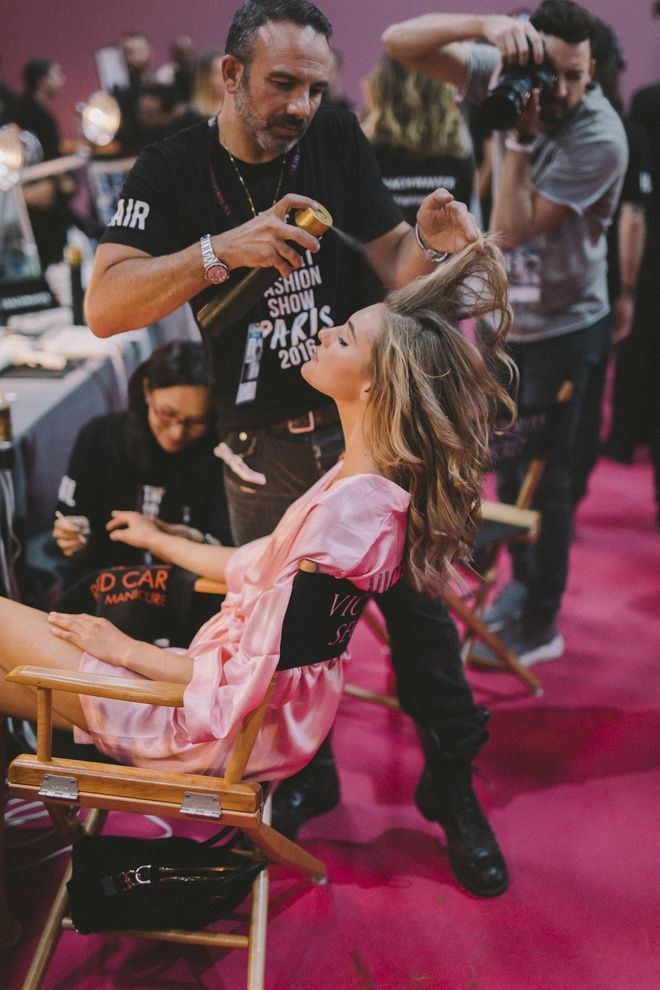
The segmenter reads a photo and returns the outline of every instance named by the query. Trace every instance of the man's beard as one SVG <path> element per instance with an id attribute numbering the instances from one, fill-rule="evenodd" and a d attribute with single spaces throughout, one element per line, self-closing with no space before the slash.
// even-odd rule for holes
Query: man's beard
<path id="1" fill-rule="evenodd" d="M 545 101 L 541 100 L 539 119 L 549 128 L 554 129 L 562 125 L 571 115 L 575 108 L 569 108 L 563 100 L 558 101 L 551 98 Z"/>
<path id="2" fill-rule="evenodd" d="M 252 137 L 264 151 L 280 155 L 288 152 L 296 145 L 309 126 L 309 120 L 303 123 L 298 119 L 284 113 L 279 114 L 264 119 L 257 112 L 250 96 L 248 86 L 243 77 L 239 83 L 235 96 L 235 108 L 243 124 Z M 282 125 L 295 128 L 297 133 L 288 137 L 275 135 L 273 128 Z"/>

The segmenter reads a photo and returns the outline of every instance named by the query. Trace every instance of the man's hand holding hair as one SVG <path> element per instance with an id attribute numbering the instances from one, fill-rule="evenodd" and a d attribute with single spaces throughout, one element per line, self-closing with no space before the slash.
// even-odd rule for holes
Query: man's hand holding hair
<path id="1" fill-rule="evenodd" d="M 417 213 L 418 231 L 423 243 L 438 253 L 456 254 L 471 245 L 481 253 L 483 249 L 483 235 L 474 217 L 469 211 L 466 205 L 455 200 L 451 193 L 444 189 L 437 189 L 423 200 Z"/>

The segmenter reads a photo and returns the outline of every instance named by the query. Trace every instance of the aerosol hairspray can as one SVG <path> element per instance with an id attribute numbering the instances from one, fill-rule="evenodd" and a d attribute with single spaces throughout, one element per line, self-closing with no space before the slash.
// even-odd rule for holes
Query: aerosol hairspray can
<path id="1" fill-rule="evenodd" d="M 250 270 L 236 282 L 218 290 L 216 296 L 203 306 L 197 313 L 197 320 L 206 334 L 216 337 L 243 318 L 263 295 L 281 276 L 276 268 L 257 268 Z M 332 215 L 318 203 L 315 208 L 309 207 L 296 211 L 293 218 L 296 225 L 319 239 L 332 225 Z M 305 252 L 296 242 L 289 242 L 300 254 Z"/>

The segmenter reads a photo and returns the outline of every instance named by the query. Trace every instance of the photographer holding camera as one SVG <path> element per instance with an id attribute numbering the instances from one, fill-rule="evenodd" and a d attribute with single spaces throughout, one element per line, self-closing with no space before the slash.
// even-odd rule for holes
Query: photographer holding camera
<path id="1" fill-rule="evenodd" d="M 456 85 L 465 100 L 481 103 L 492 127 L 502 133 L 495 158 L 491 229 L 506 252 L 515 322 L 509 338 L 520 373 L 519 404 L 526 407 L 550 402 L 564 379 L 574 382 L 568 442 L 551 455 L 533 505 L 542 512 L 543 524 L 537 544 L 520 548 L 513 554 L 513 581 L 505 587 L 486 617 L 525 665 L 562 656 L 564 646 L 556 621 L 567 578 L 572 526 L 571 479 L 571 445 L 578 429 L 601 399 L 612 328 L 606 277 L 606 232 L 616 207 L 627 162 L 627 143 L 621 121 L 592 78 L 594 66 L 591 47 L 596 24 L 589 12 L 570 0 L 544 0 L 528 19 L 496 15 L 429 14 L 389 27 L 382 38 L 390 55 L 408 65 Z M 497 475 L 499 498 L 512 502 L 519 480 L 503 468 Z M 488 661 L 487 650 L 477 650 Z"/>

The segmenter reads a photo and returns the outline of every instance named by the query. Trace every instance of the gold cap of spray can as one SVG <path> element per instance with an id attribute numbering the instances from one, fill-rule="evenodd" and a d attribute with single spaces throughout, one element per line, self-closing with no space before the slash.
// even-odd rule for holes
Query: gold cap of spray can
<path id="1" fill-rule="evenodd" d="M 333 218 L 326 208 L 317 203 L 314 207 L 308 207 L 296 211 L 294 218 L 294 223 L 314 236 L 320 237 L 333 225 Z"/>

